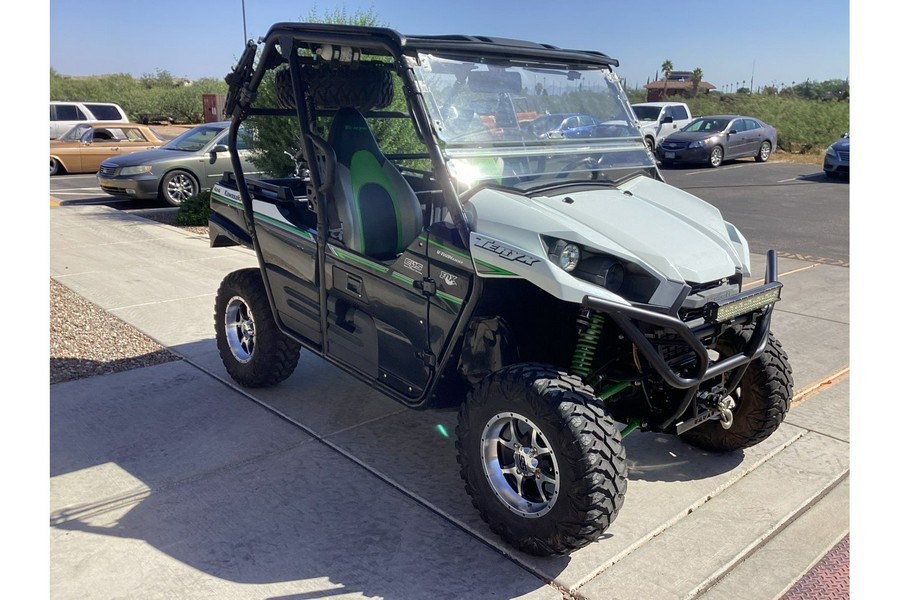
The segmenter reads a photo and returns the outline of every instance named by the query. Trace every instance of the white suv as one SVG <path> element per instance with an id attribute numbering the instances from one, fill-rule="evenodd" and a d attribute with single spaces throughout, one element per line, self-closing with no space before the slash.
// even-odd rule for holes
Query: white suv
<path id="1" fill-rule="evenodd" d="M 50 101 L 50 139 L 56 139 L 77 124 L 84 121 L 130 122 L 124 111 L 119 105 L 111 103 L 88 102 Z"/>

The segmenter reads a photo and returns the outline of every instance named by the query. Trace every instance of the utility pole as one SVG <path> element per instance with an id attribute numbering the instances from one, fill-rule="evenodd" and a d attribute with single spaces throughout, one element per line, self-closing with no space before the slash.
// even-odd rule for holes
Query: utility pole
<path id="1" fill-rule="evenodd" d="M 754 59 L 752 67 L 751 75 L 750 94 L 752 94 L 753 88 L 753 83 L 755 71 L 755 59 Z"/>
<path id="2" fill-rule="evenodd" d="M 243 30 L 243 37 L 242 46 L 247 43 L 247 38 L 246 17 L 245 4 L 245 0 L 241 0 L 242 8 Z"/>

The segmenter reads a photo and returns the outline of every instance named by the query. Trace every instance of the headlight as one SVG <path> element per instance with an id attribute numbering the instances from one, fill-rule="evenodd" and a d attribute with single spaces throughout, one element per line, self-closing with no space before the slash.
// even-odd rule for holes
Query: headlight
<path id="1" fill-rule="evenodd" d="M 578 264 L 581 254 L 580 248 L 576 245 L 564 240 L 558 240 L 550 246 L 548 254 L 551 261 L 565 271 L 570 272 L 574 270 Z"/>
<path id="2" fill-rule="evenodd" d="M 121 175 L 133 175 L 148 174 L 152 173 L 152 166 L 148 165 L 142 166 L 135 166 L 123 167 L 119 173 Z"/>
<path id="3" fill-rule="evenodd" d="M 705 146 L 710 143 L 711 139 L 705 139 L 703 140 L 699 140 L 691 142 L 688 146 L 688 148 L 700 148 Z"/>
<path id="4" fill-rule="evenodd" d="M 833 146 L 829 146 L 825 152 L 826 156 L 836 157 L 837 154 Z"/>

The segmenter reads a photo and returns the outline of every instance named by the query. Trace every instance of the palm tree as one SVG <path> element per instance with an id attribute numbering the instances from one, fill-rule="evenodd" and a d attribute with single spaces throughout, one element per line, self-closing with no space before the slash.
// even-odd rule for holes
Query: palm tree
<path id="1" fill-rule="evenodd" d="M 673 70 L 673 65 L 670 59 L 666 59 L 661 66 L 664 76 L 664 82 L 663 97 L 665 100 L 667 93 L 667 85 L 669 77 Z"/>
<path id="2" fill-rule="evenodd" d="M 691 76 L 691 80 L 693 89 L 693 94 L 695 98 L 698 94 L 699 86 L 702 81 L 703 74 L 702 69 L 698 67 L 692 72 Z"/>

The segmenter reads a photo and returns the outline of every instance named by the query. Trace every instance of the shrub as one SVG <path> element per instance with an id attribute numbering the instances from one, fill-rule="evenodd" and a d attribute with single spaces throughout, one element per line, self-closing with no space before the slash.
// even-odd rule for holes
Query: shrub
<path id="1" fill-rule="evenodd" d="M 210 212 L 210 191 L 204 191 L 194 196 L 188 197 L 180 206 L 176 218 L 176 224 L 182 226 L 204 226 L 208 224 L 208 219 Z"/>

